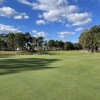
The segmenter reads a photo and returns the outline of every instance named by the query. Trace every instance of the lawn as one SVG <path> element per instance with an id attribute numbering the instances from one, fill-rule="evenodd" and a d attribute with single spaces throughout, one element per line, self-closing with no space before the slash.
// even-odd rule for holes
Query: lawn
<path id="1" fill-rule="evenodd" d="M 7 56 L 0 56 L 0 100 L 100 100 L 100 54 L 84 53 L 80 51 L 59 51 L 57 52 L 51 52 L 50 55 L 25 55 L 19 56 L 21 55 Z"/>

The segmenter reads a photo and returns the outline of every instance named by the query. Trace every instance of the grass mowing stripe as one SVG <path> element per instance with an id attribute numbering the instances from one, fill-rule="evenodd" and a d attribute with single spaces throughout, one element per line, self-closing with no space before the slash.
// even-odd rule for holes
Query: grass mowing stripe
<path id="1" fill-rule="evenodd" d="M 10 56 L 4 58 L 0 58 L 0 100 L 85 100 L 100 100 L 100 54 L 84 54 L 80 52 L 73 51 L 67 52 L 60 51 L 55 53 L 57 54 L 55 55 L 36 55 Z M 56 52 L 51 52 L 54 53 Z"/>

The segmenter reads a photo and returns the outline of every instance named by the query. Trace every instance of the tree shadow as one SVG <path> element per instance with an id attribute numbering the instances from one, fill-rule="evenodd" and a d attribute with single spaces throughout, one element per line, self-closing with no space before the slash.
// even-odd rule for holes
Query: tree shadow
<path id="1" fill-rule="evenodd" d="M 20 59 L 2 59 L 0 62 L 0 75 L 4 75 L 9 74 L 18 73 L 24 71 L 39 70 L 52 69 L 57 67 L 48 67 L 49 64 L 54 62 L 59 60 L 57 59 L 49 59 L 35 58 L 24 58 Z"/>

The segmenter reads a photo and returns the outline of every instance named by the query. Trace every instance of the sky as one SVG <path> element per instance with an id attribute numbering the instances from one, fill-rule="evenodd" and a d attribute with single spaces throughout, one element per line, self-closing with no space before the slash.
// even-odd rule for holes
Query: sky
<path id="1" fill-rule="evenodd" d="M 28 32 L 33 36 L 42 36 L 47 40 L 53 39 L 56 40 L 70 41 L 75 43 L 78 42 L 79 38 L 79 37 L 84 30 L 87 29 L 91 28 L 91 27 L 96 25 L 100 25 L 100 0 L 0 0 L 0 34 L 3 33 L 7 33 L 11 32 L 15 33 L 20 32 L 24 33 Z"/>

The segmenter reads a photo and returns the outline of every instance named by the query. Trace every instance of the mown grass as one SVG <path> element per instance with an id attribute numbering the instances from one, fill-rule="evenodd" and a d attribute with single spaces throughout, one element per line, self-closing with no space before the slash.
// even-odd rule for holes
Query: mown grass
<path id="1" fill-rule="evenodd" d="M 95 54 L 89 53 L 85 53 L 81 51 L 67 51 L 69 52 L 63 51 L 60 51 L 56 52 L 48 52 L 51 54 L 47 55 L 24 55 L 22 56 L 20 55 L 0 57 L 0 100 L 100 100 L 100 54 L 98 53 L 93 53 Z"/>

